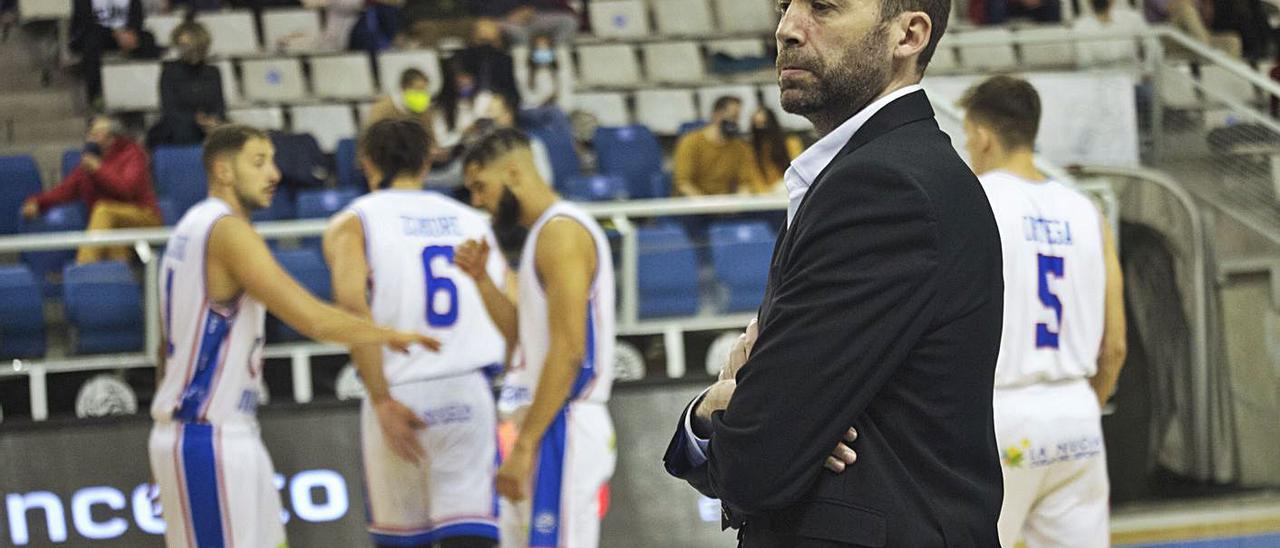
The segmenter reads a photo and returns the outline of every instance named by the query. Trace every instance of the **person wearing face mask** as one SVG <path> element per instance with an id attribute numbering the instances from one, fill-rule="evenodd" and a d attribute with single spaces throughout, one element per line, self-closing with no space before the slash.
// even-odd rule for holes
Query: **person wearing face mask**
<path id="1" fill-rule="evenodd" d="M 753 167 L 758 172 L 755 181 L 761 185 L 750 189 L 753 194 L 786 194 L 785 186 L 781 184 L 790 163 L 804 151 L 804 145 L 798 136 L 786 134 L 780 124 L 776 115 L 770 108 L 762 106 L 752 115 L 751 124 L 750 143 L 753 155 Z"/>
<path id="2" fill-rule="evenodd" d="M 102 96 L 102 57 L 104 51 L 117 51 L 132 59 L 153 59 L 160 55 L 154 36 L 143 28 L 144 9 L 140 0 L 73 0 L 70 27 L 70 49 L 81 55 L 81 69 L 85 81 L 87 101 L 93 109 L 99 110 L 103 107 Z"/>
<path id="3" fill-rule="evenodd" d="M 211 36 L 207 29 L 189 16 L 187 20 L 174 29 L 171 35 L 171 43 L 178 54 L 178 58 L 164 63 L 159 84 L 162 116 L 159 122 L 148 131 L 147 144 L 151 148 L 162 145 L 183 145 L 200 144 L 211 130 L 226 121 L 226 107 L 220 70 L 207 62 Z"/>
<path id="4" fill-rule="evenodd" d="M 674 158 L 674 179 L 673 192 L 679 196 L 723 195 L 749 191 L 764 186 L 754 168 L 755 164 L 750 146 L 740 136 L 741 131 L 738 124 L 742 109 L 742 99 L 732 96 L 722 96 L 715 101 L 709 123 L 701 129 L 691 132 L 680 139 L 676 147 Z"/>
<path id="5" fill-rule="evenodd" d="M 561 54 L 556 50 L 549 35 L 541 35 L 534 38 L 529 49 L 526 63 L 518 63 L 515 68 L 516 78 L 521 94 L 524 108 L 528 109 L 557 106 L 564 110 L 571 108 L 572 102 L 571 97 L 574 84 L 573 76 L 568 64 L 560 62 Z"/>

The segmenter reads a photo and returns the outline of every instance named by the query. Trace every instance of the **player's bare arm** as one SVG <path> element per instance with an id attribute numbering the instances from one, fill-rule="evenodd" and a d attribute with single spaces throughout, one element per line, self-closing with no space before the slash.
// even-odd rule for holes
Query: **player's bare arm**
<path id="1" fill-rule="evenodd" d="M 275 261 L 265 243 L 245 219 L 228 215 L 217 221 L 211 232 L 208 247 L 208 297 L 218 302 L 228 302 L 244 290 L 284 322 L 310 338 L 345 344 L 386 344 L 402 352 L 415 343 L 431 349 L 439 349 L 439 342 L 424 335 L 385 329 L 319 300 L 300 285 Z"/>
<path id="2" fill-rule="evenodd" d="M 542 230 L 535 251 L 535 267 L 544 284 L 548 301 L 548 322 L 551 342 L 532 402 L 520 428 L 515 446 L 498 473 L 497 484 L 499 492 L 509 499 L 518 501 L 528 497 L 527 486 L 532 464 L 543 436 L 565 404 L 586 353 L 586 313 L 597 260 L 594 241 L 585 227 L 570 218 L 554 218 Z"/>
<path id="3" fill-rule="evenodd" d="M 490 317 L 507 342 L 508 348 L 514 348 L 518 341 L 518 317 L 515 303 L 490 276 L 487 267 L 492 246 L 486 238 L 477 240 L 469 240 L 455 250 L 454 264 L 474 280 Z"/>
<path id="4" fill-rule="evenodd" d="M 338 307 L 364 320 L 371 320 L 367 291 L 369 268 L 366 257 L 364 228 L 357 215 L 349 211 L 333 217 L 323 236 L 323 251 L 330 270 L 334 300 Z M 383 368 L 381 346 L 367 345 L 349 345 L 350 355 L 355 363 L 388 444 L 399 457 L 411 462 L 418 462 L 425 458 L 425 452 L 415 432 L 426 427 L 425 423 L 409 408 L 391 397 Z"/>
<path id="5" fill-rule="evenodd" d="M 1106 280 L 1104 312 L 1104 328 L 1096 374 L 1090 379 L 1090 383 L 1097 396 L 1100 405 L 1104 405 L 1111 397 L 1127 354 L 1125 315 L 1123 296 L 1123 276 L 1110 224 L 1103 217 L 1102 221 L 1103 246 Z"/>

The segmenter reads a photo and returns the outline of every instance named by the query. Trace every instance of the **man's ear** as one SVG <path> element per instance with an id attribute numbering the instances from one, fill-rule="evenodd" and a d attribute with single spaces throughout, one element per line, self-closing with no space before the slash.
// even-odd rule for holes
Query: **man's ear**
<path id="1" fill-rule="evenodd" d="M 898 59 L 908 59 L 919 56 L 930 43 L 933 23 L 928 14 L 918 11 L 902 12 L 892 23 L 896 28 L 895 41 L 892 45 L 894 57 Z"/>

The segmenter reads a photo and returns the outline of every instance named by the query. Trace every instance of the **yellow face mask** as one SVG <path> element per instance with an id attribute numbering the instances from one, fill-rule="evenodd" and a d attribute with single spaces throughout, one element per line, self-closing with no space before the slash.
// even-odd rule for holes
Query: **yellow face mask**
<path id="1" fill-rule="evenodd" d="M 430 95 L 427 91 L 411 90 L 407 90 L 403 92 L 403 98 L 405 106 L 411 113 L 419 114 L 426 112 L 430 105 Z"/>

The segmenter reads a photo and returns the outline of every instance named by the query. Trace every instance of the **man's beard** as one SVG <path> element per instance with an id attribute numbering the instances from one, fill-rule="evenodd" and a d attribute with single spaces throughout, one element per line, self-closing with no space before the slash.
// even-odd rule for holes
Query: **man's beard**
<path id="1" fill-rule="evenodd" d="M 851 115 L 862 109 L 883 92 L 891 77 L 891 63 L 886 59 L 885 44 L 888 31 L 887 25 L 880 24 L 855 45 L 854 50 L 847 54 L 845 64 L 827 67 L 819 57 L 805 58 L 795 49 L 783 49 L 778 53 L 777 65 L 804 69 L 810 72 L 817 83 L 811 86 L 804 86 L 797 84 L 782 88 L 781 105 L 786 112 L 803 116 L 824 114 Z"/>
<path id="2" fill-rule="evenodd" d="M 520 208 L 519 200 L 511 191 L 509 187 L 504 187 L 499 203 L 497 212 L 493 215 L 492 223 L 496 240 L 503 252 L 509 255 L 518 253 L 528 233 L 527 229 L 519 224 Z"/>
<path id="3" fill-rule="evenodd" d="M 271 203 L 270 200 L 274 200 L 274 196 L 265 204 L 259 202 L 257 198 L 249 194 L 236 189 L 237 198 L 244 209 L 249 212 L 256 211 L 270 207 Z"/>

